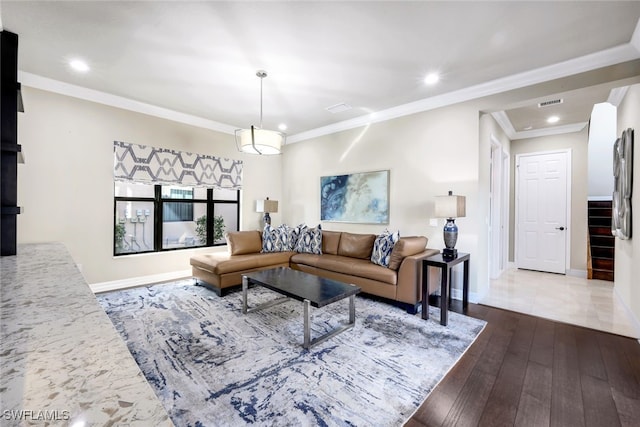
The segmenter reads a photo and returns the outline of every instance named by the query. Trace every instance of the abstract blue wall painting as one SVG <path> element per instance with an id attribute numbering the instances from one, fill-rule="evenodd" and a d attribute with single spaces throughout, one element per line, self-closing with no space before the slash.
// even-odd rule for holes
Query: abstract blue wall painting
<path id="1" fill-rule="evenodd" d="M 362 223 L 389 224 L 389 170 L 378 171 L 349 174 L 345 175 L 323 176 L 320 180 L 321 208 L 321 221 Z"/>

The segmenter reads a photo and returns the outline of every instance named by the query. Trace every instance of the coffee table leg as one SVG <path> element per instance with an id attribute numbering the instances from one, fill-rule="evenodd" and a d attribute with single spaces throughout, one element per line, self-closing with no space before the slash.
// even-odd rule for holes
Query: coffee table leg
<path id="1" fill-rule="evenodd" d="M 310 301 L 305 299 L 303 302 L 304 308 L 304 338 L 303 347 L 308 350 L 312 347 L 323 342 L 336 335 L 354 327 L 355 323 L 355 295 L 349 296 L 349 321 L 345 324 L 343 321 L 342 325 L 322 335 L 312 339 L 311 337 L 310 324 Z"/>
<path id="2" fill-rule="evenodd" d="M 289 300 L 289 298 L 285 296 L 265 302 L 266 303 L 259 304 L 251 308 L 248 307 L 248 289 L 250 280 L 246 276 L 242 276 L 242 310 L 243 314 L 245 314 L 256 311 L 271 307 L 285 302 Z M 257 282 L 252 282 L 255 284 Z"/>
<path id="3" fill-rule="evenodd" d="M 248 279 L 246 276 L 242 276 L 242 289 L 243 303 L 242 310 L 243 314 L 247 314 L 248 305 L 247 301 L 248 285 Z"/>
<path id="4" fill-rule="evenodd" d="M 351 325 L 355 324 L 355 295 L 353 295 L 349 297 L 349 325 Z"/>
<path id="5" fill-rule="evenodd" d="M 308 350 L 311 346 L 310 331 L 310 302 L 306 298 L 303 302 L 304 308 L 304 342 L 303 347 Z"/>

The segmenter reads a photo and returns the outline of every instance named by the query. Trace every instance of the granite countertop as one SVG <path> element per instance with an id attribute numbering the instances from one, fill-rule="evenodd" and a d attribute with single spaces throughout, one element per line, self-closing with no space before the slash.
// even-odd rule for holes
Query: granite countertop
<path id="1" fill-rule="evenodd" d="M 13 425 L 133 426 L 172 426 L 173 424 L 106 314 L 97 301 L 64 245 L 56 243 L 18 245 L 18 256 L 0 257 L 0 424 L 4 426 Z"/>

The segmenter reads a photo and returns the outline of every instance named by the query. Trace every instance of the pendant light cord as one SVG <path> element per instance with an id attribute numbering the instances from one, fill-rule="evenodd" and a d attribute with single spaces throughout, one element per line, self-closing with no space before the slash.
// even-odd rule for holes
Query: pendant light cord
<path id="1" fill-rule="evenodd" d="M 263 79 L 267 76 L 267 72 L 263 70 L 259 70 L 255 73 L 260 79 L 260 129 L 262 129 L 263 125 Z"/>

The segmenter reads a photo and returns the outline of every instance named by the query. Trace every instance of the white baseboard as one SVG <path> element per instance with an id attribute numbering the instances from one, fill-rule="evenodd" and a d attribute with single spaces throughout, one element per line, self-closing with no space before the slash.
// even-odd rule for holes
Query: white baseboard
<path id="1" fill-rule="evenodd" d="M 614 285 L 613 292 L 618 301 L 623 306 L 628 317 L 631 323 L 631 325 L 634 329 L 637 335 L 640 336 L 640 321 L 635 315 L 625 302 L 618 292 Z M 637 341 L 640 342 L 640 339 Z"/>
<path id="2" fill-rule="evenodd" d="M 486 293 L 487 292 L 482 293 L 482 294 L 475 292 L 470 292 L 469 295 L 469 301 L 470 303 L 479 304 L 481 300 L 485 297 Z"/>
<path id="3" fill-rule="evenodd" d="M 89 284 L 90 289 L 95 293 L 98 293 L 135 287 L 156 283 L 182 279 L 192 277 L 192 273 L 191 269 L 172 272 L 138 277 L 112 281 Z"/>
<path id="4" fill-rule="evenodd" d="M 587 278 L 587 270 L 569 269 L 565 270 L 565 274 L 571 276 L 583 278 Z M 508 261 L 505 272 L 507 270 L 517 269 L 516 263 L 514 262 L 509 262 Z"/>
<path id="5" fill-rule="evenodd" d="M 565 271 L 567 275 L 582 278 L 587 278 L 587 271 L 585 270 L 580 270 L 570 269 Z"/>
<path id="6" fill-rule="evenodd" d="M 451 290 L 451 298 L 453 299 L 462 301 L 463 297 L 462 292 L 462 290 L 456 288 Z M 475 292 L 469 292 L 468 299 L 469 299 L 469 303 L 473 303 L 476 304 L 480 301 L 481 297 L 481 295 Z"/>

